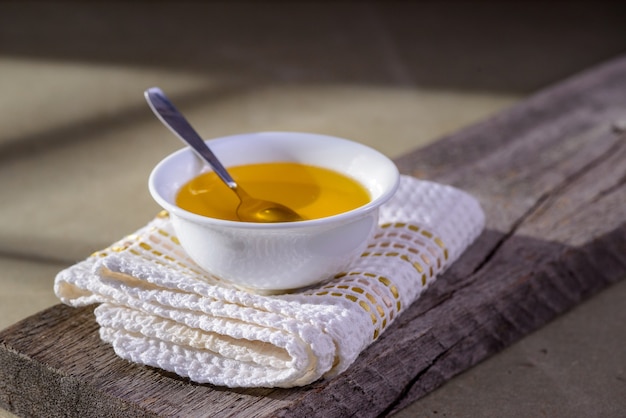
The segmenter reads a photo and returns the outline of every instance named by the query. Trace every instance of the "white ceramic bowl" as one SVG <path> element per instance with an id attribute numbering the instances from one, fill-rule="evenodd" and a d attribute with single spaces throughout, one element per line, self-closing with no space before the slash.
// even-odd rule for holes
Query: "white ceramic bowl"
<path id="1" fill-rule="evenodd" d="M 155 167 L 149 178 L 149 190 L 156 202 L 169 212 L 180 243 L 192 259 L 201 267 L 216 276 L 240 287 L 268 293 L 306 287 L 327 279 L 340 272 L 363 251 L 377 224 L 380 205 L 390 199 L 397 189 L 399 178 L 398 170 L 391 160 L 376 150 L 356 142 L 324 135 L 288 132 L 264 132 L 227 136 L 206 142 L 226 167 L 246 164 L 268 162 L 295 162 L 329 168 L 355 179 L 365 186 L 371 197 L 371 202 L 356 209 L 329 217 L 290 223 L 254 223 L 231 221 L 211 218 L 192 213 L 175 205 L 177 191 L 189 180 L 210 168 L 187 147 L 168 156 Z"/>

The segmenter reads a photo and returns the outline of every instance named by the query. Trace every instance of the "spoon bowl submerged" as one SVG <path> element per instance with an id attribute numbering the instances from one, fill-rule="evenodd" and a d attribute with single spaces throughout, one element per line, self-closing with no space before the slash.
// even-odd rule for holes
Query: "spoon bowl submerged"
<path id="1" fill-rule="evenodd" d="M 240 201 L 236 211 L 238 218 L 244 222 L 264 222 L 268 223 L 301 221 L 305 219 L 290 208 L 278 203 L 251 197 L 239 185 L 232 189 L 237 195 Z"/>

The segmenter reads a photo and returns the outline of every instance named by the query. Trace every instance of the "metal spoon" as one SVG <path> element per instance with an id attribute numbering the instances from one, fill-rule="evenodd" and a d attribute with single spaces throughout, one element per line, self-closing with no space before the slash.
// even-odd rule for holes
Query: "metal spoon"
<path id="1" fill-rule="evenodd" d="M 162 123 L 184 142 L 188 144 L 197 155 L 209 164 L 218 176 L 238 197 L 240 201 L 236 211 L 238 218 L 245 222 L 285 222 L 300 221 L 304 219 L 290 208 L 278 203 L 252 197 L 237 184 L 203 140 L 186 119 L 174 106 L 161 89 L 154 87 L 145 91 L 144 95 L 151 109 Z"/>

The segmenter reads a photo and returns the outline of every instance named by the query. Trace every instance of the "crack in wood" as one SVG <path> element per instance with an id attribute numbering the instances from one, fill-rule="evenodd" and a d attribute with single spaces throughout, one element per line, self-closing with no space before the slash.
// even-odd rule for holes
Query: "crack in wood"
<path id="1" fill-rule="evenodd" d="M 592 203 L 596 203 L 597 202 L 601 199 L 611 194 L 616 192 L 623 187 L 626 186 L 626 174 L 623 176 L 612 186 L 600 191 L 590 202 Z"/>
<path id="2" fill-rule="evenodd" d="M 421 370 L 404 386 L 402 390 L 394 400 L 389 404 L 387 408 L 378 415 L 378 417 L 384 417 L 391 413 L 403 400 L 413 387 L 420 379 L 424 375 L 434 366 L 438 363 L 439 360 L 445 356 L 461 342 L 461 340 L 458 340 L 440 353 L 436 356 Z"/>

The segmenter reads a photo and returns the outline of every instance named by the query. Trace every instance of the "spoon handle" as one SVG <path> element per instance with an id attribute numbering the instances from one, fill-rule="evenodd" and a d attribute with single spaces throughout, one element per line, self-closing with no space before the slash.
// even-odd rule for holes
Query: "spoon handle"
<path id="1" fill-rule="evenodd" d="M 180 139 L 191 147 L 196 153 L 200 157 L 206 161 L 213 169 L 218 176 L 232 189 L 237 189 L 237 184 L 200 136 L 182 114 L 177 109 L 160 88 L 156 87 L 145 90 L 144 95 L 150 107 L 157 117 Z"/>

